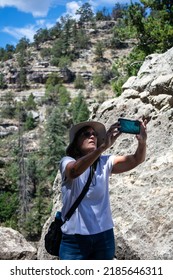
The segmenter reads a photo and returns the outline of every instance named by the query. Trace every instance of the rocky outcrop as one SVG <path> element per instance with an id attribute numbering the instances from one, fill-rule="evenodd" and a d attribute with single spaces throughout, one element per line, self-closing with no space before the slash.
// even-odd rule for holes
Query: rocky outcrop
<path id="1" fill-rule="evenodd" d="M 140 118 L 144 115 L 148 120 L 147 131 L 148 129 L 147 152 L 146 161 L 134 169 L 128 172 L 122 174 L 112 175 L 110 179 L 110 192 L 112 213 L 115 224 L 116 251 L 117 259 L 160 259 L 169 260 L 173 259 L 173 163 L 173 94 L 172 86 L 173 78 L 173 48 L 166 52 L 166 53 L 147 57 L 137 76 L 129 79 L 123 86 L 124 91 L 120 97 L 109 100 L 105 102 L 100 106 L 94 108 L 91 119 L 103 122 L 107 128 L 121 117 L 136 119 Z M 137 143 L 135 136 L 127 134 L 122 134 L 111 149 L 107 153 L 118 155 L 133 153 L 136 149 Z M 58 194 L 60 190 L 60 182 L 54 184 L 56 201 L 54 201 L 54 208 L 51 219 L 54 217 L 55 209 L 60 209 L 60 202 Z M 43 250 L 43 243 L 45 232 L 50 221 L 49 220 L 44 228 L 39 251 Z M 39 253 L 38 259 L 46 259 L 47 255 Z"/>
<path id="2" fill-rule="evenodd" d="M 18 131 L 18 122 L 14 120 L 8 119 L 2 119 L 4 120 L 0 120 L 0 137 L 4 137 L 9 135 L 17 131 Z"/>
<path id="3" fill-rule="evenodd" d="M 147 155 L 146 161 L 135 169 L 123 174 L 113 175 L 110 180 L 111 203 L 113 215 L 115 222 L 115 232 L 117 244 L 117 258 L 122 259 L 173 259 L 173 252 L 171 244 L 173 243 L 173 236 L 172 232 L 173 220 L 172 204 L 173 196 L 173 175 L 172 171 L 173 165 L 173 135 L 172 137 L 173 126 L 172 122 L 173 116 L 173 112 L 172 108 L 167 109 L 160 111 L 150 104 L 144 104 L 138 95 L 134 100 L 124 93 L 118 100 L 113 100 L 111 106 L 107 106 L 107 109 L 103 111 L 100 109 L 97 113 L 95 119 L 105 123 L 107 127 L 121 116 L 131 118 L 138 118 L 144 114 L 149 120 L 148 126 Z M 133 153 L 136 149 L 137 141 L 133 135 L 123 134 L 116 142 L 110 152 L 117 155 Z"/>
<path id="4" fill-rule="evenodd" d="M 18 232 L 10 228 L 0 227 L 0 260 L 26 260 L 24 259 L 30 260 L 34 260 L 36 259 L 36 255 L 37 249 L 27 242 L 23 236 Z"/>
<path id="5" fill-rule="evenodd" d="M 173 74 L 173 49 L 161 55 L 154 55 L 147 57 L 137 76 L 129 79 L 125 85 L 123 85 L 124 91 L 120 97 L 104 103 L 99 108 L 93 116 L 94 119 L 103 122 L 107 127 L 116 121 L 120 116 L 135 119 L 140 118 L 143 114 L 149 120 L 148 124 L 147 157 L 145 162 L 136 168 L 123 174 L 113 175 L 110 180 L 110 186 L 111 202 L 113 217 L 115 221 L 115 232 L 117 247 L 117 259 L 173 259 L 173 208 L 172 204 L 173 198 L 173 139 L 173 92 L 172 88 Z M 116 140 L 115 144 L 110 150 L 111 153 L 118 154 L 126 154 L 133 153 L 136 148 L 137 142 L 134 136 L 125 134 Z"/>

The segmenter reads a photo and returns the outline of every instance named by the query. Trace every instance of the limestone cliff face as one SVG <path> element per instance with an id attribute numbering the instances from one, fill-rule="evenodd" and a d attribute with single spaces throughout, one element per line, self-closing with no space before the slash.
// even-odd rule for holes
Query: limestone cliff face
<path id="1" fill-rule="evenodd" d="M 136 168 L 126 173 L 112 176 L 110 182 L 110 189 L 113 218 L 115 219 L 115 234 L 117 242 L 117 257 L 121 259 L 173 259 L 173 251 L 172 247 L 173 243 L 173 92 L 172 88 L 173 76 L 173 48 L 163 54 L 148 56 L 138 73 L 137 77 L 130 78 L 124 86 L 124 92 L 120 97 L 102 105 L 93 116 L 94 119 L 103 122 L 107 127 L 115 121 L 119 116 L 131 118 L 139 118 L 143 115 L 147 117 L 149 121 L 147 127 L 148 133 L 146 161 Z M 126 154 L 134 152 L 136 148 L 137 142 L 134 136 L 123 134 L 109 151 L 114 154 Z"/>
<path id="2" fill-rule="evenodd" d="M 102 121 L 107 127 L 116 120 L 119 116 L 131 118 L 139 118 L 144 114 L 149 120 L 147 128 L 148 133 L 146 161 L 136 168 L 126 173 L 112 176 L 110 182 L 110 189 L 112 210 L 115 221 L 115 232 L 117 243 L 117 257 L 121 259 L 173 259 L 173 251 L 172 247 L 173 241 L 173 160 L 173 93 L 172 89 L 173 73 L 173 49 L 172 49 L 161 55 L 152 55 L 147 57 L 137 76 L 129 79 L 123 87 L 124 89 L 122 96 L 102 105 L 93 117 L 97 120 Z M 136 148 L 137 142 L 134 136 L 123 134 L 117 141 L 110 152 L 114 154 L 126 154 L 134 152 Z"/>
<path id="3" fill-rule="evenodd" d="M 151 55 L 147 57 L 137 76 L 130 78 L 123 87 L 124 91 L 121 96 L 107 101 L 92 111 L 91 119 L 103 122 L 107 128 L 113 123 L 117 121 L 118 117 L 125 117 L 135 119 L 145 115 L 149 121 L 147 128 L 148 132 L 147 149 L 147 156 L 145 162 L 136 168 L 126 173 L 111 176 L 110 181 L 110 193 L 112 213 L 115 222 L 116 254 L 118 259 L 173 259 L 173 92 L 172 88 L 173 78 L 173 48 L 161 55 Z M 133 135 L 123 134 L 117 140 L 113 147 L 106 152 L 117 155 L 133 153 L 137 146 L 137 141 Z M 54 186 L 55 196 L 54 207 L 51 219 L 53 218 L 55 212 L 60 206 L 59 191 L 60 193 L 60 180 L 58 174 Z M 48 258 L 43 247 L 43 242 L 45 231 L 50 221 L 49 219 L 45 225 L 39 247 L 38 259 L 44 259 Z"/>

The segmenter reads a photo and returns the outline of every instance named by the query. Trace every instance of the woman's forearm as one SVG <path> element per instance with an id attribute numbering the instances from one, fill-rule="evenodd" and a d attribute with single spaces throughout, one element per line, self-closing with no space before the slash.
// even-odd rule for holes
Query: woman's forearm
<path id="1" fill-rule="evenodd" d="M 137 165 L 141 163 L 145 160 L 146 154 L 146 141 L 140 141 L 139 140 L 137 149 L 134 155 L 135 160 Z"/>
<path id="2" fill-rule="evenodd" d="M 78 159 L 74 162 L 71 162 L 73 163 L 68 165 L 70 166 L 67 166 L 68 171 L 67 171 L 71 179 L 73 179 L 79 176 L 90 166 L 94 163 L 104 150 L 105 149 L 101 146 L 97 148 L 97 149 Z"/>

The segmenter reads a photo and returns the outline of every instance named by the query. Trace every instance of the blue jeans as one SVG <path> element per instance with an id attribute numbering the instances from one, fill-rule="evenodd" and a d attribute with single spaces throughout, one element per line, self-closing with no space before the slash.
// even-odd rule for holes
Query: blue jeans
<path id="1" fill-rule="evenodd" d="M 97 234 L 89 235 L 81 235 L 77 234 L 73 235 L 65 234 L 62 235 L 62 239 L 60 247 L 60 260 L 111 260 L 114 258 L 115 250 L 115 243 L 113 229 L 111 229 Z"/>

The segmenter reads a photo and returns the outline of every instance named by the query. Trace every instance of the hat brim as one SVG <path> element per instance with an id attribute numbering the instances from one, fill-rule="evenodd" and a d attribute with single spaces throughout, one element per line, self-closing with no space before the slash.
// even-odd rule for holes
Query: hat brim
<path id="1" fill-rule="evenodd" d="M 81 129 L 84 127 L 88 127 L 86 126 L 92 127 L 97 134 L 97 146 L 99 147 L 105 140 L 106 135 L 106 131 L 105 127 L 102 123 L 95 121 L 85 121 L 87 122 L 82 122 L 75 125 L 71 128 L 69 134 L 69 138 L 70 142 L 68 148 L 67 146 L 67 151 L 72 144 L 75 138 L 76 133 Z"/>

